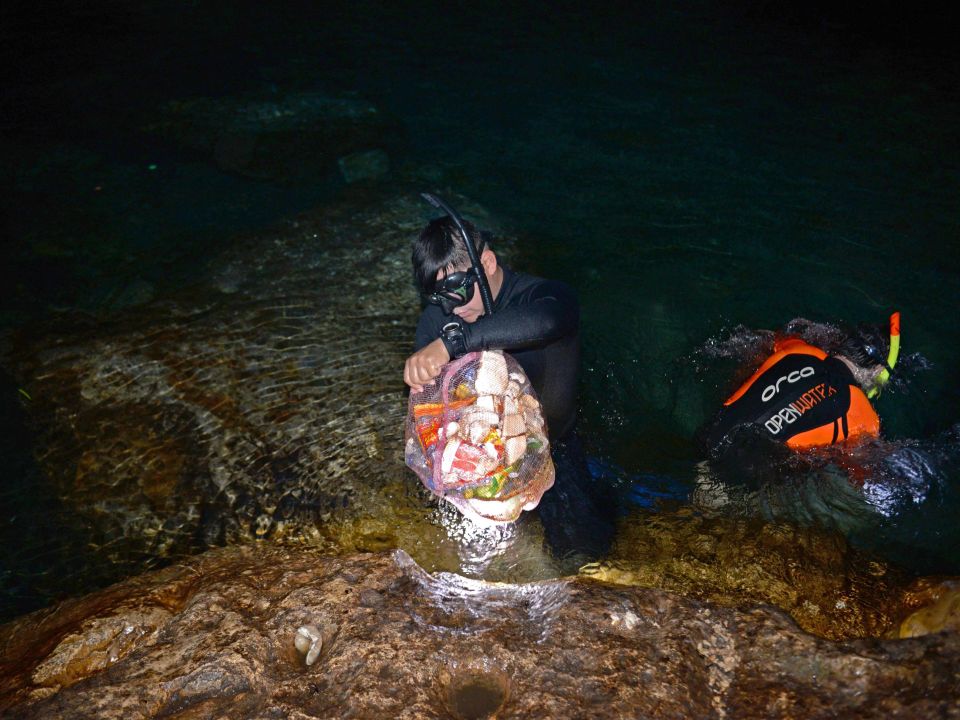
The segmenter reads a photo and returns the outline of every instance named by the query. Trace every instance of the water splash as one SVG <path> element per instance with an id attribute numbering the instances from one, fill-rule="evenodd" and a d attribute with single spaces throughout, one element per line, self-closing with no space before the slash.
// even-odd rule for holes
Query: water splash
<path id="1" fill-rule="evenodd" d="M 559 609 L 567 602 L 570 596 L 569 582 L 562 580 L 522 584 L 494 583 L 468 578 L 458 574 L 444 572 L 428 574 L 404 551 L 398 549 L 394 554 L 395 562 L 404 572 L 414 590 L 408 595 L 407 608 L 416 621 L 436 631 L 462 635 L 480 635 L 496 630 L 499 634 L 539 641 L 546 639 Z"/>
<path id="2" fill-rule="evenodd" d="M 924 568 L 929 572 L 958 572 L 957 551 L 960 547 L 960 535 L 951 519 L 960 507 L 960 490 L 956 482 L 956 471 L 960 464 L 960 443 L 955 429 L 930 441 L 875 441 L 848 448 L 840 447 L 797 453 L 754 456 L 751 464 L 725 458 L 698 463 L 691 503 L 707 515 L 735 517 L 759 517 L 769 521 L 786 521 L 838 531 L 856 544 L 881 552 L 884 556 L 915 569 Z"/>

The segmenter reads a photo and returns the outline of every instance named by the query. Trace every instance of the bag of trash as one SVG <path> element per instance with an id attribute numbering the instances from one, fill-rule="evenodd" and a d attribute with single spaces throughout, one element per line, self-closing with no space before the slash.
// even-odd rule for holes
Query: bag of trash
<path id="1" fill-rule="evenodd" d="M 468 354 L 448 364 L 433 384 L 425 386 L 421 392 L 411 393 L 406 423 L 405 454 L 406 463 L 432 493 L 452 503 L 467 517 L 493 522 L 513 522 L 523 510 L 535 509 L 543 494 L 554 484 L 554 471 L 542 410 L 528 379 L 516 359 L 499 351 L 482 351 Z"/>

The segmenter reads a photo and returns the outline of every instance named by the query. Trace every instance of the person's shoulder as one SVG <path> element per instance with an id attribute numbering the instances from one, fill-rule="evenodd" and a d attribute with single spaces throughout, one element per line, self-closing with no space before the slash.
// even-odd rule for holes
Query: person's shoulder
<path id="1" fill-rule="evenodd" d="M 417 326 L 435 327 L 439 328 L 449 320 L 449 317 L 445 315 L 441 307 L 431 304 L 427 304 L 421 312 Z"/>
<path id="2" fill-rule="evenodd" d="M 519 271 L 511 271 L 513 281 L 518 292 L 524 292 L 532 290 L 537 290 L 560 291 L 575 297 L 576 294 L 572 286 L 565 282 L 560 280 L 545 278 Z"/>
<path id="3" fill-rule="evenodd" d="M 433 341 L 439 336 L 441 328 L 449 319 L 438 305 L 427 304 L 422 311 L 418 320 L 415 336 L 415 349 L 418 350 Z"/>

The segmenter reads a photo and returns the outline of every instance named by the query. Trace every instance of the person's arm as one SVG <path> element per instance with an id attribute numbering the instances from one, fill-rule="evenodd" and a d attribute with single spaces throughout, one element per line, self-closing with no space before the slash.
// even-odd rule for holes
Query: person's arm
<path id="1" fill-rule="evenodd" d="M 575 294 L 569 286 L 559 281 L 543 281 L 531 288 L 525 296 L 490 316 L 483 316 L 473 323 L 462 323 L 465 351 L 469 352 L 491 349 L 501 349 L 518 350 L 545 345 L 576 330 L 579 323 L 579 305 Z"/>
<path id="2" fill-rule="evenodd" d="M 404 382 L 415 392 L 419 392 L 440 373 L 441 367 L 451 359 L 446 347 L 438 337 L 445 317 L 439 307 L 429 305 L 422 313 L 417 326 L 415 336 L 415 352 L 406 360 L 404 370 Z"/>
<path id="3" fill-rule="evenodd" d="M 579 304 L 573 290 L 563 283 L 556 281 L 543 281 L 537 283 L 505 307 L 498 309 L 492 316 L 483 316 L 473 323 L 459 322 L 456 317 L 444 315 L 439 307 L 429 306 L 423 312 L 417 326 L 415 344 L 417 351 L 405 362 L 404 381 L 415 391 L 420 391 L 424 385 L 437 376 L 445 363 L 466 353 L 490 349 L 517 350 L 542 346 L 577 330 L 579 322 Z M 443 326 L 457 321 L 463 340 L 453 343 L 440 337 Z"/>

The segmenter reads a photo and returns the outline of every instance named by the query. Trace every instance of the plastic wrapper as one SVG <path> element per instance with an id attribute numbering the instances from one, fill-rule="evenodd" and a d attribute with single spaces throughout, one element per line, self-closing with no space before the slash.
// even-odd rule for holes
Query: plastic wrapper
<path id="1" fill-rule="evenodd" d="M 542 409 L 522 368 L 513 358 L 499 351 L 474 352 L 448 364 L 435 382 L 417 393 L 411 393 L 406 421 L 405 450 L 406 463 L 432 493 L 452 503 L 465 515 L 474 519 L 497 523 L 515 521 L 523 511 L 535 508 L 543 495 L 554 484 L 554 471 Z"/>

